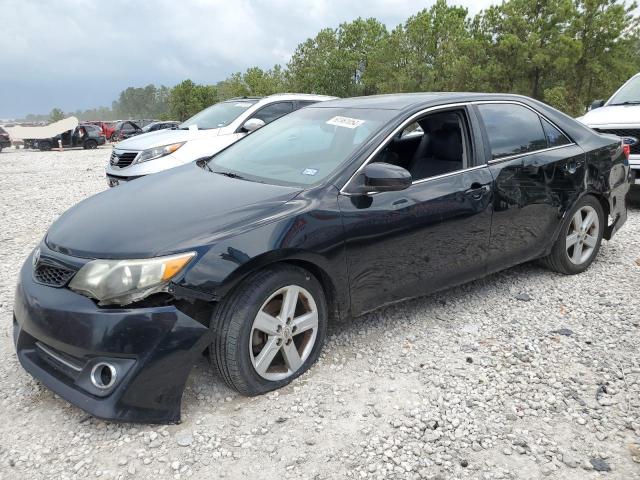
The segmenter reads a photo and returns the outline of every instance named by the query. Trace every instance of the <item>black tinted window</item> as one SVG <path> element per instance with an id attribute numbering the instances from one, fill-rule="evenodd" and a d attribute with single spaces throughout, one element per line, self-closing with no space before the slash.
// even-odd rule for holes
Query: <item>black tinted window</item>
<path id="1" fill-rule="evenodd" d="M 547 148 L 547 140 L 542 128 L 539 115 L 530 110 L 521 106 L 509 104 L 487 104 L 478 106 L 486 128 L 493 159 L 520 154 Z"/>
<path id="2" fill-rule="evenodd" d="M 547 138 L 549 147 L 555 147 L 565 145 L 571 143 L 569 139 L 560 131 L 554 126 L 542 117 L 541 121 L 542 121 L 543 128 Z"/>
<path id="3" fill-rule="evenodd" d="M 265 123 L 269 123 L 276 119 L 293 111 L 293 102 L 281 102 L 266 106 L 258 112 L 251 117 L 256 118 L 263 120 Z"/>

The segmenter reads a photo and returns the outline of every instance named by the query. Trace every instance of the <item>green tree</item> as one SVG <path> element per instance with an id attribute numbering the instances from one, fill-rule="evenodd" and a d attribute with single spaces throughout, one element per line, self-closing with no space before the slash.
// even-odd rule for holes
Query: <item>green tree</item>
<path id="1" fill-rule="evenodd" d="M 51 122 L 55 122 L 61 120 L 65 118 L 65 115 L 63 111 L 59 108 L 53 108 L 51 112 L 50 111 L 49 119 Z"/>
<path id="2" fill-rule="evenodd" d="M 168 100 L 171 117 L 177 120 L 185 120 L 207 107 L 219 101 L 217 87 L 210 85 L 199 85 L 190 80 L 185 80 L 171 89 Z"/>

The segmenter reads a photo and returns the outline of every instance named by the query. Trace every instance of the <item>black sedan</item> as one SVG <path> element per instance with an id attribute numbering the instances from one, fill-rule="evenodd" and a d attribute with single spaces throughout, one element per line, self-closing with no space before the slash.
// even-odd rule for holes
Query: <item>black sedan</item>
<path id="1" fill-rule="evenodd" d="M 247 395 L 260 394 L 286 385 L 311 367 L 320 354 L 329 320 L 346 319 L 394 302 L 435 292 L 535 258 L 563 275 L 583 272 L 595 259 L 603 238 L 609 240 L 626 220 L 625 198 L 629 187 L 629 167 L 620 138 L 598 134 L 542 103 L 518 95 L 452 94 L 393 95 L 328 101 L 294 112 L 256 131 L 212 157 L 127 184 L 85 200 L 60 217 L 22 267 L 15 300 L 14 335 L 19 360 L 25 369 L 62 397 L 98 417 L 120 421 L 178 422 L 184 385 L 194 362 L 206 351 L 215 370 L 228 385 Z"/>

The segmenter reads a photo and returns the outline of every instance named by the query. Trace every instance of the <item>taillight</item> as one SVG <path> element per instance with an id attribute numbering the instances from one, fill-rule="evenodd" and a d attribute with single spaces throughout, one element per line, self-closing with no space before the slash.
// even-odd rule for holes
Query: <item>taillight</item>
<path id="1" fill-rule="evenodd" d="M 623 152 L 627 160 L 629 160 L 630 155 L 631 151 L 631 147 L 629 144 L 623 143 Z"/>

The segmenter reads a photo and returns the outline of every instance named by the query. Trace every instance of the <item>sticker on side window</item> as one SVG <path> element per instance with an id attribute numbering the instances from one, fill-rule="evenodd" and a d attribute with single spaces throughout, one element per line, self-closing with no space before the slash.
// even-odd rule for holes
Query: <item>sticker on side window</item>
<path id="1" fill-rule="evenodd" d="M 335 116 L 327 121 L 326 124 L 337 126 L 354 129 L 365 123 L 365 121 L 363 120 L 347 117 L 339 116 Z"/>

